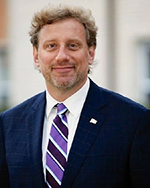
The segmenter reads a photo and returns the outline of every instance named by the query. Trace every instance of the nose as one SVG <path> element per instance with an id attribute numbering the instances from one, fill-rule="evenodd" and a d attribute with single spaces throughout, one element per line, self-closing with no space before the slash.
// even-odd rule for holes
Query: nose
<path id="1" fill-rule="evenodd" d="M 61 62 L 68 61 L 69 60 L 69 56 L 67 52 L 67 48 L 66 50 L 64 46 L 62 47 L 60 47 L 58 52 L 56 56 L 56 58 L 57 62 Z"/>

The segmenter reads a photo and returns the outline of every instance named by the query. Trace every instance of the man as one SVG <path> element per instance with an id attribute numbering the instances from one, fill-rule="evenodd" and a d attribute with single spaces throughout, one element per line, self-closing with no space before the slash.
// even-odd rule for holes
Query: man
<path id="1" fill-rule="evenodd" d="M 138 104 L 120 95 L 97 86 L 92 80 L 88 78 L 89 67 L 93 64 L 95 53 L 97 28 L 90 11 L 77 7 L 62 6 L 54 7 L 49 6 L 34 15 L 30 32 L 31 40 L 33 47 L 33 56 L 35 65 L 45 78 L 46 88 L 46 92 L 41 93 L 31 98 L 19 105 L 1 114 L 0 119 L 0 188 L 38 188 L 51 187 L 74 188 L 150 188 L 150 111 Z M 58 164 L 60 153 L 53 157 L 54 147 L 52 140 L 52 132 L 57 130 L 52 127 L 57 125 L 56 118 L 53 123 L 55 115 L 63 127 L 66 126 L 69 130 L 68 139 L 66 139 L 67 149 L 64 162 L 64 167 L 59 168 Z M 56 112 L 56 107 L 59 103 L 63 104 L 68 110 L 61 115 Z M 61 178 L 56 172 L 57 168 L 61 169 Z M 50 167 L 53 162 L 55 169 Z M 49 158 L 52 162 L 47 162 Z"/>

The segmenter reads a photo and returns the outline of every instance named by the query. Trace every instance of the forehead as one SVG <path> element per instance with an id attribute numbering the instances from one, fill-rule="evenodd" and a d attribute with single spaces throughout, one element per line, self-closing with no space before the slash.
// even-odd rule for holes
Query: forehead
<path id="1" fill-rule="evenodd" d="M 54 22 L 51 24 L 47 24 L 43 26 L 39 34 L 39 38 L 43 38 L 50 37 L 48 38 L 58 37 L 62 37 L 60 38 L 67 37 L 79 37 L 83 39 L 83 41 L 86 37 L 84 36 L 86 35 L 85 28 L 82 23 L 73 18 L 69 18 L 67 19 L 61 20 Z"/>

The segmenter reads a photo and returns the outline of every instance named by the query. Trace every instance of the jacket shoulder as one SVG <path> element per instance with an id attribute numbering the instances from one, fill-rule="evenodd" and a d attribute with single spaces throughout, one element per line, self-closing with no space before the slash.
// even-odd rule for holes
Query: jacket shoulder
<path id="1" fill-rule="evenodd" d="M 103 100 L 103 106 L 108 107 L 108 109 L 114 111 L 112 110 L 123 112 L 127 111 L 128 113 L 131 109 L 132 112 L 133 110 L 136 111 L 143 112 L 148 110 L 149 111 L 148 109 L 139 103 L 123 95 L 113 91 L 109 90 L 105 88 L 100 87 L 94 83 L 92 81 L 91 84 L 91 90 L 92 95 L 89 97 L 95 98 L 93 99 L 97 100 L 97 103 L 102 103 Z"/>

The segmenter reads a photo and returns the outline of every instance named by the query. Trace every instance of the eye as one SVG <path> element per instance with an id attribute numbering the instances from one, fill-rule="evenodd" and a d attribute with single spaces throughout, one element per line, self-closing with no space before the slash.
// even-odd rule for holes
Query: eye
<path id="1" fill-rule="evenodd" d="M 49 50 L 53 50 L 58 47 L 57 46 L 55 43 L 54 43 L 50 43 L 46 45 L 46 48 Z"/>
<path id="2" fill-rule="evenodd" d="M 73 50 L 77 50 L 79 47 L 77 46 L 79 45 L 75 43 L 71 43 L 68 45 L 69 49 Z"/>

